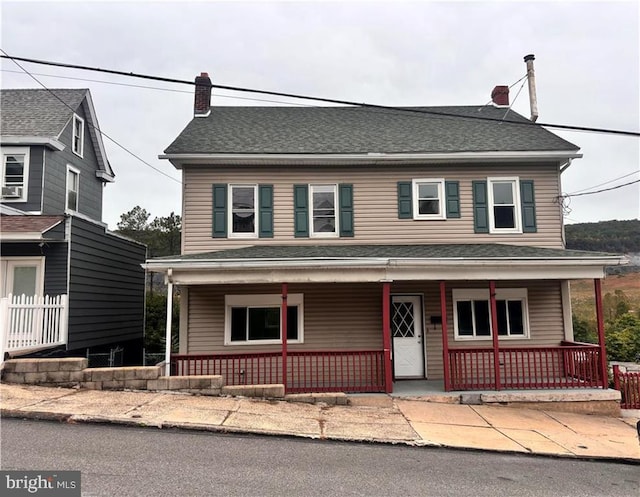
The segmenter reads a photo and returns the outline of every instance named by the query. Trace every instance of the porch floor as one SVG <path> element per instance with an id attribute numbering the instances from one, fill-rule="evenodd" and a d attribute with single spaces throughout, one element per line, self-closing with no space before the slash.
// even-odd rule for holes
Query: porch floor
<path id="1" fill-rule="evenodd" d="M 440 402 L 480 403 L 480 396 L 482 396 L 482 403 L 521 402 L 534 402 L 565 401 L 569 402 L 592 401 L 606 401 L 620 399 L 620 392 L 612 389 L 586 388 L 544 389 L 495 390 L 459 391 L 444 392 L 444 380 L 398 380 L 393 383 L 393 392 L 390 396 L 396 398 L 418 398 L 425 401 Z"/>

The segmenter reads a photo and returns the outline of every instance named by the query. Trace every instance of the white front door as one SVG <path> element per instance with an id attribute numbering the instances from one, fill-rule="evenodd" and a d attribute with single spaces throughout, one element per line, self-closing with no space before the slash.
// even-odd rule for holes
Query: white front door
<path id="1" fill-rule="evenodd" d="M 393 338 L 393 359 L 395 378 L 424 378 L 425 364 L 424 355 L 421 298 L 420 296 L 392 296 L 391 309 L 391 330 Z"/>

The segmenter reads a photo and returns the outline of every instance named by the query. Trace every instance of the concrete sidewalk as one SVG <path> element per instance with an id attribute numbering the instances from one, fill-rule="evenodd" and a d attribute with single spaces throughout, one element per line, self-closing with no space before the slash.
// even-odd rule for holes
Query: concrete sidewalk
<path id="1" fill-rule="evenodd" d="M 1 417 L 55 419 L 73 422 L 102 422 L 163 428 L 177 428 L 229 432 L 298 436 L 310 438 L 450 447 L 518 453 L 597 459 L 614 459 L 640 463 L 640 447 L 634 418 L 620 419 L 600 416 L 477 405 L 444 404 L 404 399 L 392 399 L 386 407 L 334 406 L 241 398 L 200 396 L 161 392 L 101 391 L 0 384 Z"/>

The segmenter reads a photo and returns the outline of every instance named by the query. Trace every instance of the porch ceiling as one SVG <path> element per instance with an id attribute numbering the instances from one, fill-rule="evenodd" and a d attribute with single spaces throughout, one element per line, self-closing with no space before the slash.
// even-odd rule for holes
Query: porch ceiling
<path id="1" fill-rule="evenodd" d="M 175 284 L 258 283 L 289 282 L 368 282 L 412 280 L 482 280 L 603 278 L 605 266 L 620 265 L 628 262 L 623 256 L 605 253 L 497 244 L 371 245 L 335 245 L 263 245 L 244 248 L 153 259 L 147 261 L 145 268 L 151 271 L 165 273 Z"/>

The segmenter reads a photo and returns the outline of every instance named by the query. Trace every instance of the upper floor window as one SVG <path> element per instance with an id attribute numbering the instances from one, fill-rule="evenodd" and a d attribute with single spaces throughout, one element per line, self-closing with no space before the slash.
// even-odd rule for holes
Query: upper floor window
<path id="1" fill-rule="evenodd" d="M 453 296 L 455 340 L 474 340 L 491 339 L 493 330 L 490 309 L 489 291 L 484 289 L 455 289 L 451 292 Z M 528 323 L 528 314 L 527 291 L 524 287 L 516 289 L 496 289 L 496 317 L 498 328 L 498 334 L 500 338 L 529 338 Z"/>
<path id="2" fill-rule="evenodd" d="M 27 200 L 28 169 L 29 169 L 29 148 L 3 147 L 2 150 L 2 201 L 14 202 Z"/>
<path id="3" fill-rule="evenodd" d="M 336 216 L 337 194 L 337 185 L 310 185 L 311 223 L 311 236 L 324 237 L 338 236 L 338 220 Z"/>
<path id="4" fill-rule="evenodd" d="M 70 211 L 78 211 L 79 183 L 80 172 L 76 169 L 70 166 L 67 166 L 66 193 L 66 209 Z"/>
<path id="5" fill-rule="evenodd" d="M 295 238 L 318 237 L 354 237 L 354 201 L 353 184 L 293 184 L 294 208 L 294 234 Z"/>
<path id="6" fill-rule="evenodd" d="M 445 219 L 444 189 L 444 179 L 414 179 L 412 183 L 413 187 L 413 207 L 414 219 Z"/>
<path id="7" fill-rule="evenodd" d="M 247 237 L 257 237 L 256 209 L 257 201 L 257 185 L 230 185 L 229 187 L 231 208 L 229 210 L 229 214 L 230 236 Z"/>
<path id="8" fill-rule="evenodd" d="M 213 184 L 212 189 L 212 238 L 273 238 L 273 185 L 262 184 L 258 185 L 244 184 Z"/>
<path id="9" fill-rule="evenodd" d="M 488 194 L 489 208 L 490 232 L 495 233 L 504 232 L 521 233 L 520 221 L 521 217 L 519 194 L 519 183 L 518 178 L 499 178 L 488 178 L 489 196 Z"/>
<path id="10" fill-rule="evenodd" d="M 72 152 L 81 157 L 83 156 L 84 132 L 84 120 L 78 116 L 74 114 L 73 117 Z"/>

